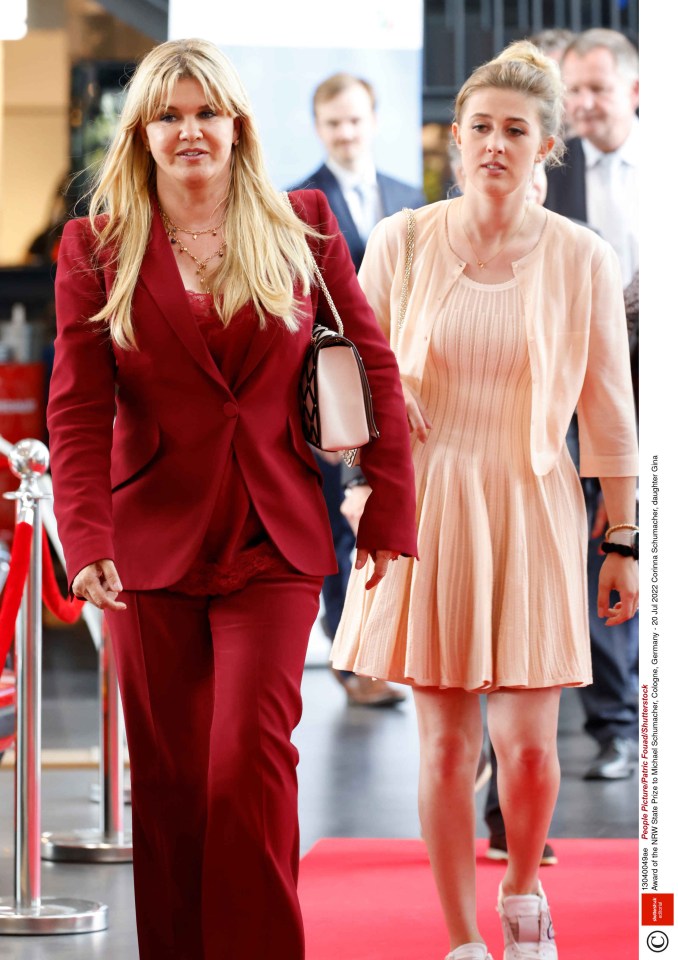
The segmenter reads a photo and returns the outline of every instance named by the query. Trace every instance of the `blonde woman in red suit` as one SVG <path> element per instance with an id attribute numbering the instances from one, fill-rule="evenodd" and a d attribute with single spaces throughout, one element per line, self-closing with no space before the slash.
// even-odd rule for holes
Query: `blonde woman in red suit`
<path id="1" fill-rule="evenodd" d="M 68 223 L 62 241 L 56 286 L 58 333 L 48 415 L 57 513 L 72 592 L 105 609 L 114 641 L 131 756 L 137 926 L 141 960 L 301 960 L 305 951 L 297 893 L 296 751 L 289 739 L 301 713 L 300 684 L 308 635 L 316 614 L 322 577 L 337 568 L 315 460 L 303 439 L 296 388 L 314 317 L 331 324 L 329 308 L 312 281 L 311 247 L 346 326 L 367 365 L 381 437 L 363 452 L 363 468 L 374 490 L 358 534 L 358 565 L 376 559 L 371 588 L 383 577 L 391 559 L 415 553 L 414 499 L 408 428 L 395 360 L 357 283 L 351 258 L 323 195 L 315 190 L 291 194 L 292 210 L 268 180 L 248 100 L 232 67 L 215 46 L 200 39 L 162 43 L 143 60 L 128 88 L 120 126 L 103 165 L 89 218 Z"/>

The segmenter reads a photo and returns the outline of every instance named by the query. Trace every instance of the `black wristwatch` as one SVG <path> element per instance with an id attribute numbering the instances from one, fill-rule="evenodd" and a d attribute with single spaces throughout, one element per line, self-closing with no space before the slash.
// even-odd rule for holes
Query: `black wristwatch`
<path id="1" fill-rule="evenodd" d="M 604 541 L 601 545 L 601 550 L 606 554 L 614 553 L 626 557 L 631 557 L 635 560 L 639 559 L 638 538 L 637 531 L 633 536 L 633 541 L 631 545 L 621 544 L 608 541 Z"/>

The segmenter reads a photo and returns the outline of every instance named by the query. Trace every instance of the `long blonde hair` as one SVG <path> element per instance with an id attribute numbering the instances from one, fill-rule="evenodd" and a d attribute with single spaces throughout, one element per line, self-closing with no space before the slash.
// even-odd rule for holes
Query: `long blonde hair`
<path id="1" fill-rule="evenodd" d="M 507 89 L 532 97 L 537 103 L 542 134 L 545 139 L 554 137 L 554 144 L 545 160 L 546 165 L 559 164 L 564 150 L 561 134 L 564 103 L 564 89 L 558 65 L 529 41 L 523 40 L 511 43 L 493 60 L 478 67 L 465 82 L 458 93 L 455 103 L 455 119 L 459 123 L 466 102 L 474 92 L 485 88 Z"/>
<path id="2" fill-rule="evenodd" d="M 313 274 L 313 260 L 305 237 L 321 235 L 300 220 L 272 183 L 266 171 L 262 151 L 249 100 L 234 67 L 214 44 L 198 38 L 162 43 L 144 57 L 127 88 L 119 126 L 99 172 L 91 197 L 90 220 L 100 256 L 105 250 L 117 273 L 107 303 L 91 320 L 109 323 L 112 340 L 123 348 L 135 347 L 131 306 L 134 290 L 150 236 L 155 186 L 155 162 L 142 141 L 140 129 L 157 116 L 158 110 L 169 104 L 175 84 L 179 79 L 192 78 L 201 83 L 208 106 L 240 119 L 239 143 L 232 151 L 224 233 L 226 252 L 209 280 L 224 325 L 250 299 L 263 326 L 267 314 L 280 318 L 290 331 L 298 329 L 294 284 L 300 282 L 304 296 L 309 292 Z"/>

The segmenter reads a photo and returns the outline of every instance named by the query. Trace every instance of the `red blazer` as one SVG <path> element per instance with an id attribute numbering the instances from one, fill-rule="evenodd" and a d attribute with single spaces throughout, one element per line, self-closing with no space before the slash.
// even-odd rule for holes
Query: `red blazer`
<path id="1" fill-rule="evenodd" d="M 318 469 L 303 437 L 297 392 L 300 372 L 314 317 L 333 327 L 330 309 L 316 287 L 302 301 L 300 330 L 293 334 L 272 317 L 262 331 L 251 303 L 244 307 L 252 319 L 252 341 L 233 390 L 226 385 L 211 357 L 193 317 L 171 247 L 156 208 L 149 242 L 134 295 L 133 316 L 139 350 L 122 350 L 112 343 L 105 328 L 87 322 L 103 305 L 115 275 L 110 268 L 92 266 L 93 237 L 87 219 L 69 221 L 63 234 L 56 280 L 57 339 L 47 415 L 58 527 L 66 555 L 69 584 L 85 565 L 102 558 L 113 558 L 126 590 L 165 588 L 186 574 L 203 541 L 216 501 L 222 474 L 235 454 L 254 506 L 272 541 L 293 566 L 306 574 L 323 575 L 337 570 Z M 362 450 L 362 468 L 373 489 L 360 525 L 357 545 L 416 555 L 415 498 L 409 434 L 396 361 L 357 282 L 350 255 L 325 198 L 321 191 L 300 191 L 290 195 L 297 213 L 330 238 L 315 247 L 316 257 L 349 336 L 357 345 L 369 375 L 380 438 Z"/>

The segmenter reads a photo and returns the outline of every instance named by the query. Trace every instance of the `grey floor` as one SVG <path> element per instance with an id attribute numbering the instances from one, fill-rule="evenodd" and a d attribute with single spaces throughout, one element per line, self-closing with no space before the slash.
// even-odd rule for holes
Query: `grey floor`
<path id="1" fill-rule="evenodd" d="M 302 852 L 322 837 L 419 837 L 416 791 L 418 757 L 416 723 L 411 695 L 401 707 L 387 710 L 347 707 L 343 690 L 327 669 L 314 665 L 324 658 L 323 641 L 315 634 L 303 685 L 304 715 L 295 737 L 301 756 L 299 771 Z M 109 908 L 109 927 L 105 932 L 72 936 L 30 937 L 0 936 L 0 957 L 15 960 L 63 958 L 78 960 L 132 960 L 136 958 L 131 865 L 42 864 L 42 895 L 85 898 L 106 903 Z M 582 716 L 577 693 L 564 691 L 559 736 L 563 782 L 551 832 L 557 852 L 557 837 L 636 837 L 637 780 L 606 783 L 582 781 L 582 775 L 595 752 L 594 744 L 581 733 Z M 58 748 L 95 746 L 97 739 L 96 659 L 86 632 L 79 630 L 47 631 L 45 639 L 43 746 Z M 89 800 L 89 791 L 97 773 L 92 770 L 45 770 L 43 774 L 42 827 L 47 831 L 62 831 L 97 826 L 98 806 Z M 0 767 L 0 898 L 11 898 L 13 894 L 13 773 Z M 483 791 L 478 797 L 478 835 L 486 836 L 482 815 Z"/>

